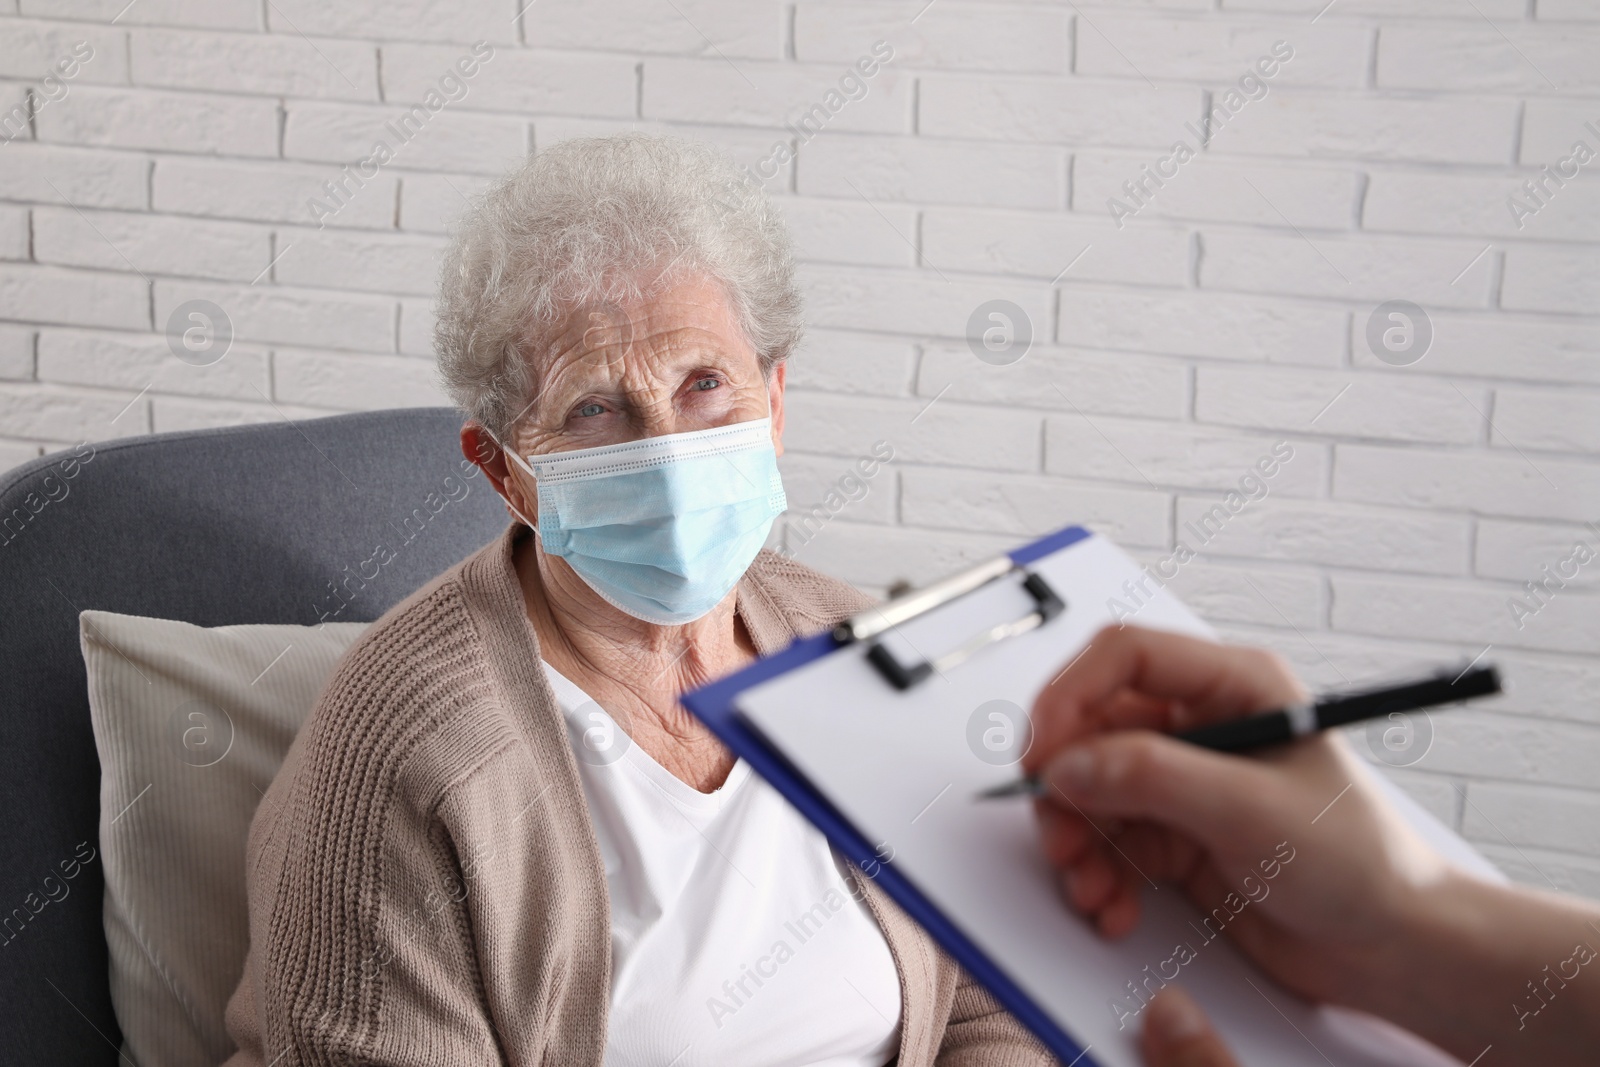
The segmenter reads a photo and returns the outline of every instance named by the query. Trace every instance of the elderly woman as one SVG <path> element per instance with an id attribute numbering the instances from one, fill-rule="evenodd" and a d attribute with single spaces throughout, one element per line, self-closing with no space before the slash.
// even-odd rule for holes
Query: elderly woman
<path id="1" fill-rule="evenodd" d="M 717 154 L 683 141 L 628 136 L 568 142 L 543 152 L 493 188 L 465 222 L 443 272 L 437 338 L 443 377 L 469 417 L 461 441 L 516 519 L 501 537 L 397 606 L 346 655 L 258 811 L 249 839 L 250 954 L 227 1018 L 239 1050 L 229 1064 L 805 1065 L 1046 1064 L 1050 1057 L 866 878 L 834 857 L 825 840 L 679 706 L 678 695 L 836 621 L 866 603 L 851 588 L 761 549 L 785 501 L 775 462 L 784 428 L 785 361 L 802 332 L 788 236 L 764 194 Z"/>

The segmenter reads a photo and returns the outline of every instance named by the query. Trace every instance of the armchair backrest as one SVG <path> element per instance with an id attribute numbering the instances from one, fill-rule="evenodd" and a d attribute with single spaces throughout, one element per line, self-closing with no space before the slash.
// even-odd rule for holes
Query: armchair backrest
<path id="1" fill-rule="evenodd" d="M 370 620 L 501 532 L 507 515 L 483 475 L 464 463 L 456 439 L 462 419 L 448 408 L 382 411 L 311 420 L 158 435 L 77 446 L 0 474 L 0 810 L 0 1025 L 0 1059 L 18 1063 L 117 1064 L 120 1036 L 109 998 L 99 862 L 89 862 L 67 883 L 59 865 L 98 843 L 99 774 L 77 632 L 79 610 L 96 609 L 181 620 L 200 625 Z"/>

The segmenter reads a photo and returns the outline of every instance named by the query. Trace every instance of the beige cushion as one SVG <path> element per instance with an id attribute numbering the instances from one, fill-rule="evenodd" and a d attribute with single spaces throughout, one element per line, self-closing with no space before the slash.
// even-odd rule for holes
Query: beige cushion
<path id="1" fill-rule="evenodd" d="M 233 1051 L 224 1028 L 224 1008 L 241 975 L 248 941 L 245 858 L 250 818 L 338 659 L 367 624 L 336 623 L 313 627 L 258 625 L 205 628 L 172 621 L 86 610 L 80 617 L 80 639 L 87 670 L 93 728 L 102 769 L 100 839 L 105 881 L 104 923 L 109 949 L 111 994 L 127 1054 L 137 1067 L 214 1067 Z"/>

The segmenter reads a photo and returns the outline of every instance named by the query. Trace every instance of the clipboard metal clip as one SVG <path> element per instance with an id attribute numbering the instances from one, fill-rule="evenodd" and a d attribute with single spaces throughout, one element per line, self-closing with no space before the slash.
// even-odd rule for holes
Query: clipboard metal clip
<path id="1" fill-rule="evenodd" d="M 892 686 L 903 691 L 911 688 L 933 674 L 954 667 L 988 645 L 1029 632 L 1064 612 L 1067 604 L 1040 575 L 1013 562 L 1009 557 L 999 557 L 972 569 L 897 598 L 880 607 L 871 608 L 840 623 L 833 632 L 834 640 L 840 644 L 871 640 L 897 626 L 1009 574 L 1022 573 L 1021 587 L 1034 599 L 1035 609 L 1018 619 L 990 627 L 941 657 L 906 665 L 883 644 L 875 640 L 865 655 Z"/>

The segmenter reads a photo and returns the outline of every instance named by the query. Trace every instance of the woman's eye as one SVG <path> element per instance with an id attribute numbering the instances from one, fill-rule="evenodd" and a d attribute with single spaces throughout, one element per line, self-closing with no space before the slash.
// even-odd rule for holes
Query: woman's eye
<path id="1" fill-rule="evenodd" d="M 715 378 L 708 377 L 697 380 L 692 387 L 695 391 L 708 391 L 716 388 L 720 386 L 720 381 Z"/>
<path id="2" fill-rule="evenodd" d="M 580 417 L 592 417 L 597 416 L 603 413 L 604 409 L 602 405 L 598 403 L 589 403 L 579 408 L 576 414 Z"/>

